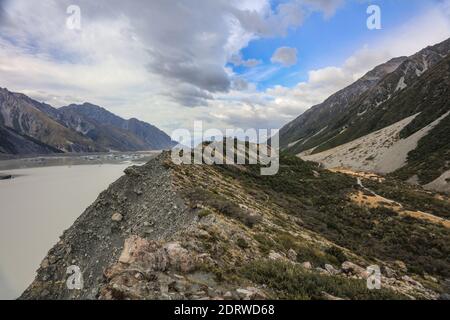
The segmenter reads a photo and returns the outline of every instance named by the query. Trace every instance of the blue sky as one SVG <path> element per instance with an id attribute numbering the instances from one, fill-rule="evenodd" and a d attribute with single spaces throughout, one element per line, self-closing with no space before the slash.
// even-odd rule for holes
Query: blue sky
<path id="1" fill-rule="evenodd" d="M 265 38 L 251 41 L 248 46 L 241 51 L 244 59 L 259 59 L 264 63 L 258 67 L 262 71 L 271 67 L 271 57 L 277 48 L 284 46 L 298 49 L 298 63 L 292 67 L 280 68 L 262 81 L 258 79 L 258 88 L 262 90 L 275 85 L 293 86 L 299 82 L 307 80 L 309 70 L 322 68 L 331 65 L 340 65 L 354 52 L 364 44 L 369 44 L 384 36 L 397 27 L 416 16 L 418 16 L 436 1 L 427 0 L 387 0 L 383 1 L 348 1 L 341 6 L 332 17 L 326 17 L 320 12 L 315 12 L 308 16 L 303 25 L 297 29 L 290 29 L 285 37 Z M 369 4 L 379 5 L 381 9 L 382 25 L 382 30 L 369 30 L 366 26 L 367 15 L 366 10 Z M 248 81 L 253 81 L 252 76 L 245 76 L 250 71 L 245 67 L 241 66 L 233 68 L 236 73 L 244 76 Z M 273 2 L 272 6 L 276 7 L 279 2 Z"/>

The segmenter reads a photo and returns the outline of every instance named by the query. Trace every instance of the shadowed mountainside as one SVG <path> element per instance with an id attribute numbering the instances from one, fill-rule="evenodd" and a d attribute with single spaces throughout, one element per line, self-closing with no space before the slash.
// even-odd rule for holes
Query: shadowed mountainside
<path id="1" fill-rule="evenodd" d="M 40 103 L 22 94 L 9 92 L 8 90 L 0 88 L 0 125 L 6 134 L 0 143 L 0 149 L 1 153 L 22 154 L 27 154 L 61 152 L 92 152 L 125 151 L 156 150 L 171 148 L 174 144 L 168 135 L 152 125 L 135 119 L 125 120 L 100 107 L 86 103 L 82 105 L 73 105 L 57 109 L 47 104 Z"/>

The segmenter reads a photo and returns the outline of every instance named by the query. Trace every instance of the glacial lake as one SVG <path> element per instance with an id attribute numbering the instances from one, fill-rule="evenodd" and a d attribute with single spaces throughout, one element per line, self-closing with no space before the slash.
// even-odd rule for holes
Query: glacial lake
<path id="1" fill-rule="evenodd" d="M 121 176 L 124 170 L 131 165 L 145 163 L 137 159 L 133 159 L 136 163 L 122 158 L 108 163 L 102 163 L 102 159 L 94 158 L 87 158 L 83 161 L 69 161 L 67 157 L 63 162 L 70 162 L 69 165 L 54 164 L 55 160 L 42 158 L 38 161 L 41 167 L 36 167 L 4 170 L 0 171 L 0 175 L 12 174 L 14 179 L 8 180 L 0 180 L 0 299 L 15 299 L 23 292 L 34 279 L 39 265 L 51 247 L 58 241 L 64 230 L 68 229 L 89 205 L 93 203 L 100 193 Z M 25 162 L 32 162 L 37 160 L 22 160 L 16 160 L 19 167 Z M 15 161 L 10 161 L 7 166 L 11 166 Z"/>

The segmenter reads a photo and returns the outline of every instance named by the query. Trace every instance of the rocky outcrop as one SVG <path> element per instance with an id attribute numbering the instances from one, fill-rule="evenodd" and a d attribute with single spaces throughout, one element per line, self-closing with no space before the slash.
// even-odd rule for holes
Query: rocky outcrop
<path id="1" fill-rule="evenodd" d="M 267 297 L 262 291 L 255 288 L 243 288 L 219 285 L 212 275 L 200 270 L 205 270 L 207 266 L 211 266 L 215 263 L 208 254 L 199 254 L 194 251 L 185 248 L 178 242 L 172 242 L 150 241 L 133 235 L 125 241 L 125 245 L 117 263 L 112 266 L 105 271 L 106 284 L 101 287 L 99 299 L 212 299 L 225 299 L 229 298 L 254 299 Z"/>
<path id="2" fill-rule="evenodd" d="M 0 180 L 8 180 L 12 179 L 12 175 L 6 174 L 0 174 Z"/>
<path id="3" fill-rule="evenodd" d="M 98 296 L 100 285 L 103 281 L 104 270 L 118 259 L 122 251 L 126 239 L 134 235 L 151 239 L 168 239 L 194 221 L 195 217 L 185 205 L 183 201 L 173 188 L 171 175 L 158 158 L 141 167 L 132 167 L 126 170 L 126 174 L 102 193 L 94 203 L 79 217 L 71 228 L 64 232 L 56 246 L 49 251 L 48 255 L 39 269 L 36 279 L 20 298 L 25 299 L 94 299 Z M 84 279 L 84 290 L 69 290 L 64 281 L 67 277 L 66 270 L 71 265 L 76 265 L 82 270 Z M 135 192 L 137 186 L 142 192 L 141 196 Z"/>
<path id="4" fill-rule="evenodd" d="M 347 261 L 342 264 L 342 269 L 344 273 L 348 274 L 352 274 L 358 277 L 365 279 L 369 276 L 369 273 L 363 268 L 351 262 Z"/>
<path id="5" fill-rule="evenodd" d="M 113 299 L 120 295 L 124 298 L 130 298 L 135 299 L 139 298 L 162 299 L 171 297 L 170 293 L 175 293 L 171 296 L 178 298 L 189 293 L 196 294 L 187 288 L 188 282 L 185 275 L 192 273 L 199 266 L 204 264 L 207 256 L 195 255 L 184 248 L 177 242 L 165 242 L 151 241 L 136 236 L 132 236 L 125 240 L 124 248 L 116 264 L 106 270 L 105 276 L 108 285 L 103 286 L 100 291 L 99 299 Z M 184 276 L 177 275 L 182 273 Z"/>

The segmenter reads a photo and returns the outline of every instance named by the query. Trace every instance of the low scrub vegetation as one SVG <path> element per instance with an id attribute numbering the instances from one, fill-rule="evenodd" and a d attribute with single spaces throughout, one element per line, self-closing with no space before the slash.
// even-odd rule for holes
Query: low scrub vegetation
<path id="1" fill-rule="evenodd" d="M 308 272 L 300 266 L 287 262 L 265 260 L 261 260 L 250 263 L 242 268 L 242 274 L 253 282 L 269 287 L 275 294 L 277 298 L 284 299 L 315 300 L 324 298 L 324 293 L 332 295 L 336 297 L 367 300 L 374 299 L 405 299 L 407 298 L 388 289 L 374 290 L 367 289 L 366 281 L 353 279 L 349 279 L 342 277 L 335 277 Z"/>
<path id="2" fill-rule="evenodd" d="M 187 195 L 191 202 L 201 203 L 205 206 L 211 207 L 216 210 L 220 213 L 226 216 L 239 221 L 251 228 L 260 222 L 262 218 L 259 216 L 250 214 L 247 210 L 243 209 L 237 204 L 221 195 L 215 193 L 201 188 L 196 188 L 188 192 Z M 201 214 L 203 214 L 205 210 L 202 210 Z"/>
<path id="3" fill-rule="evenodd" d="M 390 179 L 386 179 L 383 183 L 379 183 L 366 179 L 364 181 L 364 185 L 378 194 L 384 197 L 401 203 L 405 208 L 413 211 L 418 210 L 436 215 L 445 218 L 450 218 L 450 202 L 447 200 L 438 199 L 431 193 L 425 191 L 417 190 L 415 187 L 399 181 Z"/>
<path id="4" fill-rule="evenodd" d="M 300 219 L 303 226 L 321 235 L 340 246 L 344 247 L 369 260 L 378 259 L 387 261 L 402 260 L 407 264 L 411 271 L 420 274 L 428 273 L 446 277 L 450 276 L 450 234 L 445 227 L 413 218 L 405 217 L 387 208 L 370 209 L 356 205 L 349 200 L 349 195 L 360 190 L 355 178 L 321 169 L 316 165 L 288 155 L 281 155 L 279 174 L 272 176 L 260 176 L 258 166 L 248 166 L 246 171 L 227 166 L 218 167 L 224 176 L 230 176 L 252 191 L 252 194 L 280 207 L 283 211 Z M 407 188 L 397 188 L 393 185 L 372 182 L 368 186 L 388 198 L 392 197 L 406 206 L 446 216 L 449 205 L 424 193 L 418 193 Z M 324 252 L 297 246 L 295 241 L 284 235 L 274 235 L 270 238 L 256 237 L 262 251 L 276 250 L 285 251 L 291 247 L 298 252 L 299 259 L 319 264 L 328 263 L 337 264 L 345 258 L 335 250 Z"/>

